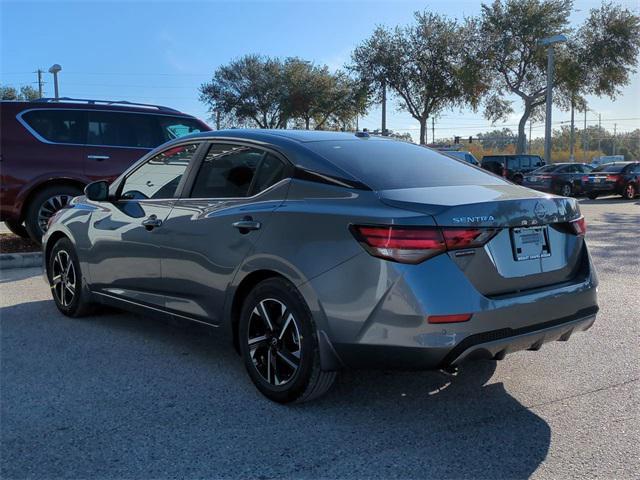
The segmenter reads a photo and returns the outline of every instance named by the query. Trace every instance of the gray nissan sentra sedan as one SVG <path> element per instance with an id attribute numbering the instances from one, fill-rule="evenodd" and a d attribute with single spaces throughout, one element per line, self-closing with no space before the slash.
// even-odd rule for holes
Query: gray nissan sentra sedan
<path id="1" fill-rule="evenodd" d="M 419 369 L 446 368 L 476 358 L 500 359 L 517 350 L 538 350 L 545 342 L 568 339 L 572 333 L 590 328 L 598 310 L 596 295 L 597 278 L 584 239 L 586 225 L 575 200 L 529 190 L 459 160 L 413 144 L 356 133 L 252 130 L 231 130 L 198 134 L 170 142 L 149 153 L 111 184 L 96 182 L 52 219 L 43 243 L 47 279 L 60 312 L 79 317 L 96 304 L 107 304 L 164 318 L 185 319 L 219 328 L 241 354 L 251 380 L 265 396 L 280 403 L 309 400 L 327 392 L 341 367 L 374 367 Z"/>

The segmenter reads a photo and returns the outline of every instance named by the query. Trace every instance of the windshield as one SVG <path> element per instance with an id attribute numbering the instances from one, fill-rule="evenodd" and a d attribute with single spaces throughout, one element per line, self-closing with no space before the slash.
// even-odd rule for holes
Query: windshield
<path id="1" fill-rule="evenodd" d="M 468 163 L 458 161 L 436 151 L 410 143 L 388 140 L 369 139 L 367 140 L 345 140 L 314 142 L 308 142 L 306 146 L 349 174 L 376 190 L 381 190 L 453 185 L 491 185 L 506 184 L 506 181 Z"/>

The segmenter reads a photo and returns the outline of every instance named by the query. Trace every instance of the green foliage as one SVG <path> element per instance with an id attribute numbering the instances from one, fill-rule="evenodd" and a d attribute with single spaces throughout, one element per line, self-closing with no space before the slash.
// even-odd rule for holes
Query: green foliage
<path id="1" fill-rule="evenodd" d="M 22 86 L 18 91 L 15 87 L 7 86 L 0 86 L 0 100 L 13 100 L 30 101 L 35 100 L 39 98 L 39 94 L 37 90 L 30 86 L 26 85 L 27 86 Z"/>
<path id="2" fill-rule="evenodd" d="M 472 21 L 461 24 L 447 17 L 426 11 L 415 13 L 415 23 L 390 30 L 378 26 L 373 35 L 354 50 L 350 70 L 356 73 L 361 81 L 376 97 L 382 86 L 389 86 L 400 101 L 400 108 L 412 115 L 420 124 L 420 144 L 426 144 L 426 124 L 429 117 L 451 107 L 466 105 L 475 108 L 485 88 L 482 69 L 473 46 L 477 44 L 474 40 L 477 30 Z"/>
<path id="3" fill-rule="evenodd" d="M 285 128 L 290 120 L 298 128 L 344 128 L 352 123 L 356 116 L 365 112 L 367 104 L 366 90 L 342 72 L 331 73 L 326 66 L 317 66 L 310 62 L 295 58 L 282 59 L 248 55 L 217 69 L 211 81 L 202 85 L 200 99 L 209 106 L 214 115 L 221 111 L 226 125 L 256 126 L 260 128 Z"/>
<path id="4" fill-rule="evenodd" d="M 621 87 L 629 83 L 629 73 L 635 71 L 640 44 L 640 18 L 625 8 L 606 3 L 598 9 L 593 9 L 584 24 L 574 32 L 569 25 L 569 17 L 573 4 L 572 0 L 496 0 L 490 5 L 483 5 L 481 23 L 483 51 L 482 56 L 486 61 L 486 67 L 492 75 L 492 90 L 485 100 L 485 116 L 492 121 L 503 119 L 514 111 L 512 102 L 504 99 L 506 94 L 515 94 L 521 99 L 524 109 L 519 123 L 517 151 L 523 152 L 526 146 L 525 125 L 530 116 L 539 116 L 546 99 L 546 49 L 538 44 L 539 39 L 562 33 L 567 35 L 569 39 L 566 45 L 556 47 L 556 72 L 554 80 L 554 91 L 556 103 L 567 110 L 573 106 L 581 110 L 586 106 L 585 95 L 589 94 L 615 96 Z"/>

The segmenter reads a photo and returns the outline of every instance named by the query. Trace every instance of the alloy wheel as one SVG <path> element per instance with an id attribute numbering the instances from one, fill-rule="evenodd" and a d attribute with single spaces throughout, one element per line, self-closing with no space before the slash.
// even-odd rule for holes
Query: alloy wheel
<path id="1" fill-rule="evenodd" d="M 564 184 L 566 185 L 563 185 L 561 193 L 562 193 L 562 195 L 567 197 L 571 196 L 572 191 L 570 185 Z"/>
<path id="2" fill-rule="evenodd" d="M 635 196 L 635 189 L 633 185 L 632 184 L 628 184 L 626 187 L 625 192 L 625 197 L 628 199 L 633 199 Z"/>
<path id="3" fill-rule="evenodd" d="M 73 301 L 76 295 L 77 277 L 72 259 L 68 252 L 64 250 L 60 250 L 55 254 L 52 270 L 52 277 L 51 286 L 58 301 L 63 307 L 69 306 Z"/>
<path id="4" fill-rule="evenodd" d="M 297 321 L 292 313 L 283 302 L 272 298 L 260 300 L 253 310 L 249 319 L 247 340 L 251 359 L 254 367 L 263 380 L 274 386 L 282 386 L 293 380 L 300 367 L 302 355 L 302 340 Z"/>
<path id="5" fill-rule="evenodd" d="M 37 218 L 38 226 L 43 233 L 47 231 L 49 219 L 59 210 L 66 206 L 74 196 L 63 194 L 56 195 L 49 198 L 39 207 Z"/>

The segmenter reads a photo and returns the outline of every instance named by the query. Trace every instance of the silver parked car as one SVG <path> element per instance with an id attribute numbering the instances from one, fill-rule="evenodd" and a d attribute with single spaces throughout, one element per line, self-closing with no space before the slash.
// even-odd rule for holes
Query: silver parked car
<path id="1" fill-rule="evenodd" d="M 307 401 L 327 391 L 342 367 L 446 368 L 476 358 L 500 359 L 516 350 L 538 350 L 545 341 L 567 340 L 573 332 L 589 329 L 597 317 L 596 276 L 584 239 L 585 223 L 575 200 L 525 189 L 481 169 L 423 147 L 366 134 L 297 131 L 233 130 L 195 134 L 166 144 L 149 153 L 111 184 L 95 182 L 52 219 L 43 243 L 46 273 L 57 308 L 68 316 L 80 316 L 96 304 L 108 304 L 161 317 L 185 319 L 217 327 L 227 335 L 244 360 L 250 378 L 264 395 L 277 402 Z"/>

